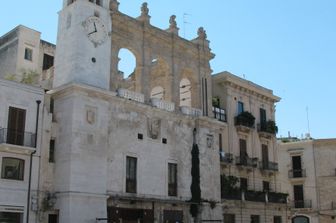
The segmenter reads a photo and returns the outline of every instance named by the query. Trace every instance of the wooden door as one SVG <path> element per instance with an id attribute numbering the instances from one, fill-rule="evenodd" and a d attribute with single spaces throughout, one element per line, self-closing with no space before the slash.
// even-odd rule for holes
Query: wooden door
<path id="1" fill-rule="evenodd" d="M 7 143 L 12 144 L 19 145 L 23 145 L 24 139 L 25 126 L 26 114 L 26 110 L 13 107 L 9 107 L 8 117 L 7 136 Z"/>

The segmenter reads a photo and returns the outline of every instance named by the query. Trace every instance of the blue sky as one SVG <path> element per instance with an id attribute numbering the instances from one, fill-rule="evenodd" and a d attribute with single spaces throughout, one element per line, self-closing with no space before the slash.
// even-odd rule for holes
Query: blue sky
<path id="1" fill-rule="evenodd" d="M 164 29 L 168 28 L 170 15 L 176 14 L 181 36 L 190 39 L 196 37 L 198 27 L 203 26 L 207 32 L 213 53 L 217 54 L 211 65 L 215 73 L 225 70 L 273 90 L 276 95 L 283 99 L 277 104 L 276 118 L 279 129 L 279 136 L 287 136 L 289 130 L 292 136 L 300 137 L 308 131 L 306 107 L 308 110 L 311 135 L 315 138 L 336 138 L 336 104 L 334 99 L 336 95 L 336 0 L 283 0 L 279 1 L 261 0 L 211 0 L 207 1 L 193 0 L 172 0 L 168 1 L 148 0 L 152 24 Z M 0 36 L 21 23 L 42 32 L 42 38 L 55 44 L 57 29 L 57 13 L 61 8 L 62 2 L 58 0 L 49 1 L 43 0 L 2 1 L 0 17 Z M 140 7 L 143 1 L 135 0 L 120 0 L 120 11 L 135 17 L 140 14 Z M 185 26 L 183 18 L 184 13 L 185 17 Z"/>

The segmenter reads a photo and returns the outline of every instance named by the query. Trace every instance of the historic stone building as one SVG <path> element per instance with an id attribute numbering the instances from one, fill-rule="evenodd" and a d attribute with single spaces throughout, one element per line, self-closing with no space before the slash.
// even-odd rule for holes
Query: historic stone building
<path id="1" fill-rule="evenodd" d="M 288 218 L 286 204 L 287 198 L 279 181 L 278 162 L 278 151 L 276 145 L 275 105 L 280 99 L 269 90 L 227 72 L 212 75 L 209 62 L 214 56 L 210 49 L 205 30 L 201 27 L 197 32 L 196 38 L 190 41 L 179 37 L 175 16 L 171 16 L 165 30 L 152 26 L 147 3 L 142 4 L 140 17 L 133 18 L 119 12 L 117 0 L 64 0 L 62 9 L 59 14 L 59 23 L 54 70 L 53 62 L 44 73 L 41 60 L 30 60 L 36 63 L 32 69 L 41 76 L 28 84 L 41 85 L 41 89 L 7 81 L 3 83 L 20 87 L 23 92 L 41 92 L 41 120 L 38 130 L 42 136 L 38 141 L 40 150 L 32 157 L 39 163 L 33 166 L 32 189 L 29 201 L 31 222 L 55 223 L 112 222 L 254 222 L 286 222 Z M 119 52 L 124 49 L 128 50 L 136 57 L 136 67 L 130 75 L 125 78 L 119 67 Z M 46 52 L 42 42 L 37 41 L 38 32 L 34 44 L 23 41 L 22 50 L 34 46 L 32 57 L 42 58 L 42 53 L 52 56 L 54 47 L 50 46 L 51 54 Z M 11 70 L 0 64 L 1 77 L 13 78 L 7 74 L 13 72 L 15 80 L 23 82 L 17 68 Z M 18 58 L 11 52 L 12 47 L 0 54 L 2 58 Z M 25 219 L 27 207 L 23 204 L 15 204 L 21 207 L 19 217 Z M 22 96 L 22 103 L 32 103 L 36 107 L 36 101 Z M 25 66 L 27 61 L 20 61 L 17 67 Z M 32 31 L 25 28 L 26 37 Z M 21 160 L 30 158 L 27 152 Z M 0 207 L 8 204 L 0 201 Z M 24 181 L 22 188 L 29 185 Z M 7 212 L 0 209 L 0 214 Z M 40 52 L 39 56 L 33 52 Z"/>
<path id="2" fill-rule="evenodd" d="M 308 139 L 292 141 L 288 140 L 279 143 L 279 157 L 282 161 L 280 165 L 281 176 L 284 187 L 283 188 L 289 195 L 289 204 L 291 208 L 291 218 L 294 223 L 331 223 L 336 221 L 336 194 L 334 191 L 336 187 L 336 166 L 335 162 L 336 152 L 336 139 Z"/>

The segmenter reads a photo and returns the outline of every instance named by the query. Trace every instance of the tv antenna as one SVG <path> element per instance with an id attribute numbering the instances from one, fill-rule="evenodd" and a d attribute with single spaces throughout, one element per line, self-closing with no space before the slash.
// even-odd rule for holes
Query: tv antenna
<path id="1" fill-rule="evenodd" d="M 307 121 L 308 133 L 310 136 L 310 129 L 309 116 L 309 110 L 307 105 L 306 109 Z"/>
<path id="2" fill-rule="evenodd" d="M 186 25 L 188 24 L 192 24 L 187 21 L 187 17 L 191 15 L 187 13 L 183 13 L 183 37 L 186 38 Z"/>

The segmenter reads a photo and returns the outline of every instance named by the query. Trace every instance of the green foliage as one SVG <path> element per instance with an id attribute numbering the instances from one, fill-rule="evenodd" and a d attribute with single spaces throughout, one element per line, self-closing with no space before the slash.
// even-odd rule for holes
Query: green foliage
<path id="1" fill-rule="evenodd" d="M 22 78 L 20 82 L 26 84 L 31 84 L 35 83 L 37 78 L 39 75 L 36 71 L 30 70 L 23 70 L 22 74 Z"/>
<path id="2" fill-rule="evenodd" d="M 239 182 L 239 178 L 234 176 L 230 176 L 222 175 L 222 190 L 223 190 L 230 193 L 231 192 L 237 190 L 238 190 L 237 183 Z"/>
<path id="3" fill-rule="evenodd" d="M 8 74 L 4 76 L 4 79 L 7 80 L 12 81 L 16 81 L 16 75 L 14 74 Z"/>
<path id="4" fill-rule="evenodd" d="M 197 144 L 193 144 L 192 151 L 191 150 L 192 158 L 192 164 L 191 168 L 192 182 L 190 187 L 192 196 L 191 201 L 192 203 L 190 207 L 190 212 L 191 214 L 194 218 L 197 217 L 198 211 L 198 204 L 200 204 L 201 200 L 200 178 L 200 171 L 199 162 L 200 164 L 199 155 L 199 151 L 198 146 Z"/>
<path id="5" fill-rule="evenodd" d="M 278 127 L 276 125 L 275 121 L 269 120 L 268 122 L 267 120 L 266 127 L 266 132 L 274 134 L 278 133 Z"/>
<path id="6" fill-rule="evenodd" d="M 218 96 L 214 96 L 212 99 L 212 106 L 215 107 L 219 108 L 220 106 L 220 100 Z"/>
<path id="7" fill-rule="evenodd" d="M 253 127 L 255 122 L 255 118 L 250 112 L 246 111 L 243 112 L 239 114 L 239 115 L 235 117 L 235 121 L 236 125 L 243 125 L 249 127 Z"/>

